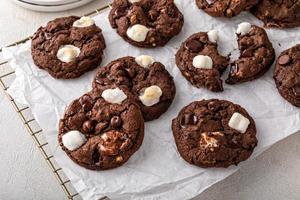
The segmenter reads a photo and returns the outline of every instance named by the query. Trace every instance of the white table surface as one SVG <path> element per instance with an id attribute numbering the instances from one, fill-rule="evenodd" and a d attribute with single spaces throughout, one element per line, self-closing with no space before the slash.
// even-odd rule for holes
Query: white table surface
<path id="1" fill-rule="evenodd" d="M 15 112 L 4 94 L 2 90 L 0 90 L 0 167 L 0 199 L 10 200 L 11 199 L 34 199 L 38 200 L 43 199 L 66 199 L 64 194 L 43 158 Z M 299 200 L 300 198 L 300 134 L 296 134 L 276 144 L 256 159 L 252 161 L 238 172 L 221 182 L 213 186 L 194 199 L 201 200 Z M 58 13 L 40 13 L 26 10 L 13 4 L 8 0 L 0 0 L 0 47 L 7 45 L 30 35 L 41 25 L 56 17 L 73 14 L 80 15 L 100 7 L 110 1 L 107 0 L 97 0 L 83 7 L 69 11 Z"/>

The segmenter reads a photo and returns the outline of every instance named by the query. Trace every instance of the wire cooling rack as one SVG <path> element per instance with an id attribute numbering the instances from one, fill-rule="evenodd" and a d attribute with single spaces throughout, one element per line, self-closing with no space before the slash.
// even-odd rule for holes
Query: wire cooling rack
<path id="1" fill-rule="evenodd" d="M 80 195 L 75 189 L 69 180 L 63 172 L 62 168 L 57 164 L 54 157 L 51 152 L 48 144 L 45 139 L 43 135 L 43 131 L 40 127 L 35 119 L 31 113 L 31 109 L 27 106 L 20 105 L 6 92 L 15 78 L 15 72 L 9 65 L 7 61 L 2 61 L 4 62 L 0 62 L 0 86 L 4 90 L 6 95 L 26 128 L 28 132 L 36 144 L 37 147 L 40 151 L 45 160 L 49 166 L 52 172 L 55 176 L 59 184 L 63 190 L 66 195 L 67 199 L 73 200 L 77 200 L 81 199 Z M 85 16 L 93 16 L 106 9 L 111 5 L 108 5 L 101 8 L 95 10 L 89 13 L 85 14 Z M 31 39 L 30 37 L 24 39 L 7 46 L 7 47 L 16 46 L 22 44 Z M 109 199 L 105 197 L 101 199 Z M 0 53 L 2 50 L 0 48 Z"/>

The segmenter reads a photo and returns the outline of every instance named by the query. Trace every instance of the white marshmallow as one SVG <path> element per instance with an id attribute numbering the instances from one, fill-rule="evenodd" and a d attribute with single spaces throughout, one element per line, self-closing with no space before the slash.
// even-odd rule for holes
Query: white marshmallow
<path id="1" fill-rule="evenodd" d="M 131 39 L 137 42 L 140 42 L 145 41 L 145 40 L 150 29 L 143 25 L 137 24 L 135 25 L 131 26 L 133 27 L 128 28 L 127 32 L 127 36 Z"/>
<path id="2" fill-rule="evenodd" d="M 130 3 L 135 3 L 140 1 L 142 0 L 129 0 Z"/>
<path id="3" fill-rule="evenodd" d="M 150 56 L 144 55 L 143 55 L 136 57 L 135 60 L 139 65 L 145 68 L 147 68 L 155 62 L 155 60 Z"/>
<path id="4" fill-rule="evenodd" d="M 246 132 L 248 127 L 250 123 L 249 119 L 243 116 L 242 114 L 235 112 L 230 119 L 228 124 L 229 126 L 230 127 L 242 133 L 245 133 Z"/>
<path id="5" fill-rule="evenodd" d="M 209 41 L 215 43 L 217 42 L 218 38 L 218 31 L 216 30 L 212 30 L 207 33 Z"/>
<path id="6" fill-rule="evenodd" d="M 74 27 L 78 27 L 79 28 L 91 26 L 95 24 L 95 22 L 92 18 L 84 16 L 74 22 L 73 25 Z"/>
<path id="7" fill-rule="evenodd" d="M 157 104 L 159 102 L 161 95 L 162 97 L 162 92 L 161 88 L 155 85 L 153 85 L 151 86 L 146 88 L 141 91 L 140 94 L 139 98 L 142 103 L 146 106 L 151 106 Z"/>
<path id="8" fill-rule="evenodd" d="M 81 146 L 87 141 L 85 137 L 81 132 L 74 130 L 68 132 L 62 136 L 62 142 L 65 147 L 69 150 L 72 151 L 77 149 Z"/>
<path id="9" fill-rule="evenodd" d="M 121 104 L 127 97 L 127 96 L 121 89 L 117 88 L 113 89 L 107 89 L 103 91 L 101 96 L 108 102 L 111 103 Z"/>
<path id="10" fill-rule="evenodd" d="M 251 28 L 251 24 L 247 22 L 244 22 L 239 24 L 236 32 L 237 34 L 241 34 L 242 36 L 249 33 Z"/>
<path id="11" fill-rule="evenodd" d="M 204 140 L 206 144 L 205 143 L 205 148 L 219 147 L 218 146 L 218 140 L 214 139 L 216 138 L 211 137 L 210 138 L 206 132 L 201 134 L 202 135 Z"/>
<path id="12" fill-rule="evenodd" d="M 193 66 L 196 68 L 208 69 L 212 69 L 213 67 L 213 62 L 211 58 L 212 57 L 201 55 L 197 55 L 199 56 L 194 57 L 193 62 Z"/>
<path id="13" fill-rule="evenodd" d="M 57 57 L 60 61 L 65 62 L 67 63 L 72 61 L 77 57 L 78 57 L 80 53 L 80 49 L 78 47 L 71 45 L 62 45 L 59 49 L 57 53 Z"/>

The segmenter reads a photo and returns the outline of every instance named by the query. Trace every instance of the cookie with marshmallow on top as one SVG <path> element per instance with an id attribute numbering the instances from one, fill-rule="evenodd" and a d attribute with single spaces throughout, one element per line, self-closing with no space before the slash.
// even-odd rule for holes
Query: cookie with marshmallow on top
<path id="1" fill-rule="evenodd" d="M 99 69 L 93 81 L 93 88 L 102 90 L 104 88 L 108 86 L 125 87 L 129 90 L 132 95 L 134 100 L 139 106 L 146 122 L 147 121 L 153 120 L 158 118 L 167 111 L 169 107 L 172 103 L 175 96 L 176 90 L 173 78 L 165 68 L 165 66 L 161 63 L 156 61 L 153 57 L 145 55 L 134 57 L 131 56 L 120 58 Z"/>
<path id="2" fill-rule="evenodd" d="M 138 47 L 147 48 L 154 48 L 159 46 L 163 46 L 172 38 L 178 34 L 181 30 L 183 26 L 184 20 L 182 14 L 176 6 L 173 0 L 114 0 L 112 4 L 110 13 L 109 14 L 109 20 L 111 25 L 124 40 L 133 45 Z"/>
<path id="3" fill-rule="evenodd" d="M 93 91 L 85 94 L 72 102 L 67 108 L 64 115 L 59 124 L 59 133 L 58 137 L 59 143 L 62 148 L 71 159 L 76 163 L 88 169 L 97 170 L 104 170 L 119 167 L 129 160 L 132 155 L 138 150 L 142 143 L 144 135 L 144 122 L 142 114 L 138 106 L 134 102 L 130 100 L 130 93 L 123 87 L 107 87 L 100 91 Z"/>
<path id="4" fill-rule="evenodd" d="M 210 167 L 227 167 L 231 165 L 237 165 L 250 157 L 254 149 L 257 145 L 256 128 L 254 120 L 245 109 L 238 105 L 226 100 L 211 99 L 193 102 L 183 108 L 172 122 L 172 129 L 178 151 L 182 158 L 190 164 L 205 168 Z"/>
<path id="5" fill-rule="evenodd" d="M 180 70 L 182 74 L 190 83 L 196 87 L 201 88 L 206 88 L 214 92 L 219 92 L 223 91 L 223 87 L 221 78 L 220 78 L 222 74 L 226 69 L 229 64 L 229 58 L 225 56 L 220 55 L 218 51 L 218 30 L 210 30 L 212 31 L 195 33 L 183 42 L 180 48 L 175 55 L 176 59 L 176 65 Z"/>
<path id="6" fill-rule="evenodd" d="M 102 31 L 99 27 L 95 25 L 95 21 L 89 17 L 84 17 L 71 16 L 67 17 L 58 18 L 49 22 L 45 27 L 40 27 L 33 36 L 31 44 L 31 52 L 33 60 L 36 66 L 46 71 L 55 78 L 60 79 L 69 79 L 78 77 L 86 72 L 98 67 L 102 60 L 103 52 L 106 46 Z"/>
<path id="7" fill-rule="evenodd" d="M 238 59 L 231 63 L 230 71 L 226 83 L 231 84 L 236 84 L 255 80 L 264 75 L 270 68 L 274 62 L 275 58 L 275 51 L 271 43 L 265 30 L 259 26 L 253 25 L 247 22 L 243 22 L 238 25 L 236 32 L 238 40 L 238 46 L 240 53 L 240 55 Z"/>

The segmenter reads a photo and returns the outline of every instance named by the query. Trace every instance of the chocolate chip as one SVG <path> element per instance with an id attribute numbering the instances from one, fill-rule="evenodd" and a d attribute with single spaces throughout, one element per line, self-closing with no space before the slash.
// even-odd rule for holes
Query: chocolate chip
<path id="1" fill-rule="evenodd" d="M 232 66 L 231 64 L 230 73 L 232 75 L 233 75 L 237 73 L 239 69 L 238 64 L 233 64 Z"/>
<path id="2" fill-rule="evenodd" d="M 120 127 L 122 125 L 122 121 L 120 117 L 118 116 L 114 116 L 113 118 L 112 116 L 110 123 L 111 127 L 116 128 Z"/>
<path id="3" fill-rule="evenodd" d="M 294 95 L 297 97 L 300 97 L 300 86 L 297 86 L 293 88 Z"/>
<path id="4" fill-rule="evenodd" d="M 83 96 L 83 97 L 79 99 L 79 101 L 85 111 L 88 111 L 92 109 L 93 105 L 93 100 L 90 96 L 86 95 Z"/>
<path id="5" fill-rule="evenodd" d="M 70 129 L 71 129 L 75 130 L 80 128 L 85 120 L 86 120 L 85 114 L 81 113 L 76 114 L 78 115 L 74 115 L 74 116 L 69 118 L 67 122 L 67 124 L 69 128 Z"/>
<path id="6" fill-rule="evenodd" d="M 89 133 L 93 131 L 95 123 L 94 121 L 88 120 L 84 122 L 82 126 L 82 128 L 85 133 Z"/>
<path id="7" fill-rule="evenodd" d="M 193 125 L 197 122 L 197 118 L 192 114 L 191 113 L 187 113 L 182 116 L 184 117 L 182 117 L 180 122 L 181 126 L 192 125 Z"/>
<path id="8" fill-rule="evenodd" d="M 100 154 L 97 148 L 95 148 L 92 154 L 92 160 L 94 164 L 99 164 L 100 158 Z"/>
<path id="9" fill-rule="evenodd" d="M 208 109 L 214 111 L 215 111 L 219 108 L 219 104 L 213 101 L 212 101 L 208 103 Z"/>
<path id="10" fill-rule="evenodd" d="M 290 63 L 291 59 L 289 55 L 284 55 L 280 57 L 279 56 L 278 63 L 281 65 L 286 65 Z"/>
<path id="11" fill-rule="evenodd" d="M 201 50 L 203 45 L 202 44 L 200 41 L 196 40 L 192 40 L 188 41 L 186 44 L 185 42 L 185 47 L 189 50 L 196 53 L 200 51 Z"/>
<path id="12" fill-rule="evenodd" d="M 136 73 L 134 69 L 129 67 L 130 68 L 126 68 L 127 75 L 131 78 L 133 78 L 134 77 Z"/>
<path id="13" fill-rule="evenodd" d="M 98 123 L 95 128 L 95 134 L 100 134 L 102 130 L 103 131 L 107 126 L 107 123 L 103 122 L 99 123 Z"/>

